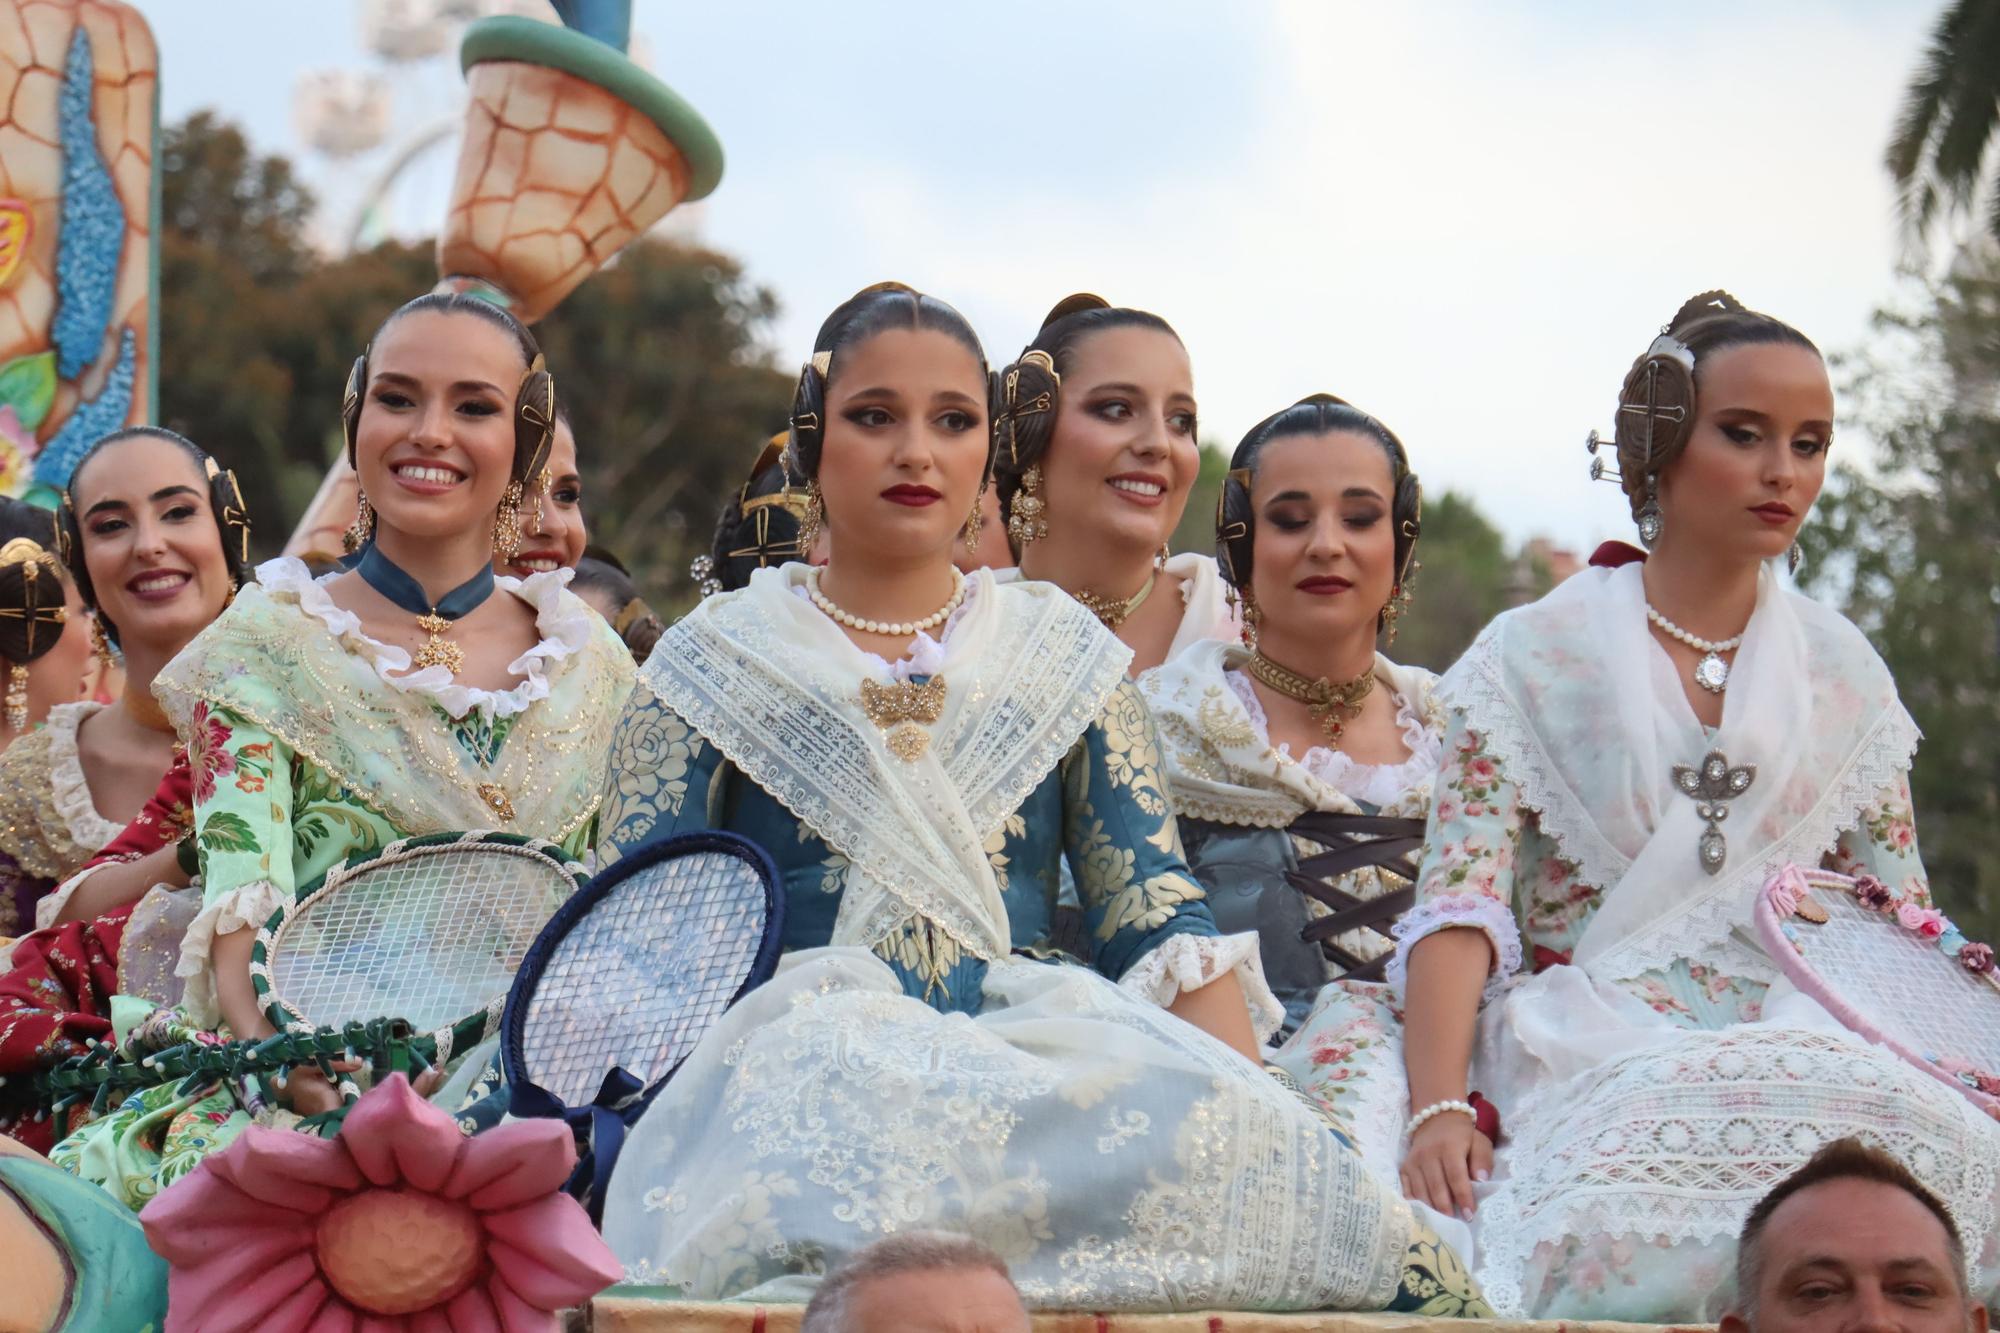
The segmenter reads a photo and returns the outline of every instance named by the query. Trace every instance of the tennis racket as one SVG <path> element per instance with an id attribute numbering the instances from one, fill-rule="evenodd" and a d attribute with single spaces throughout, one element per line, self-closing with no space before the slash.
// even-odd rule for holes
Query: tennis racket
<path id="1" fill-rule="evenodd" d="M 701 832 L 642 846 L 599 875 L 558 909 L 524 959 L 506 1002 L 501 1032 L 502 1063 L 516 1117 L 563 1117 L 578 1135 L 580 1159 L 570 1189 L 592 1207 L 601 1200 L 624 1133 L 729 1005 L 773 974 L 782 946 L 784 901 L 775 867 L 760 846 L 729 833 Z"/>
<path id="2" fill-rule="evenodd" d="M 1966 939 L 1943 914 L 1906 899 L 1879 881 L 1790 866 L 1775 875 L 1759 894 L 1754 917 L 1767 951 L 1800 990 L 1819 1002 L 1846 1027 L 1958 1090 L 1988 1114 L 2000 1119 L 2000 974 L 1994 970 L 1993 950 Z"/>

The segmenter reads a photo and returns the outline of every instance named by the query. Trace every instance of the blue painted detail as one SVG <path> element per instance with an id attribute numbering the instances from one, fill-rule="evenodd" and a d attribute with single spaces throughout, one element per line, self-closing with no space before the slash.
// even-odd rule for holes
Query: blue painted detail
<path id="1" fill-rule="evenodd" d="M 52 331 L 61 379 L 74 380 L 97 359 L 111 321 L 119 263 L 126 233 L 126 219 L 106 163 L 99 152 L 92 103 L 93 58 L 86 30 L 79 23 L 70 44 L 59 102 L 59 129 L 64 158 L 56 273 L 58 303 Z"/>
<path id="2" fill-rule="evenodd" d="M 121 332 L 119 357 L 98 397 L 79 404 L 53 438 L 46 442 L 36 460 L 34 475 L 36 483 L 64 487 L 76 463 L 93 442 L 126 424 L 132 405 L 136 377 L 137 341 L 130 327 Z"/>
<path id="3" fill-rule="evenodd" d="M 563 24 L 570 29 L 600 41 L 622 53 L 629 53 L 632 0 L 550 0 Z"/>

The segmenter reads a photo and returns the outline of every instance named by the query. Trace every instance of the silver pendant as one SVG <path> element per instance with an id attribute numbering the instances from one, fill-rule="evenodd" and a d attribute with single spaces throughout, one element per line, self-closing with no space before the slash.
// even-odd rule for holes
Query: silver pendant
<path id="1" fill-rule="evenodd" d="M 1696 683 L 1709 692 L 1720 694 L 1726 689 L 1729 675 L 1729 666 L 1719 654 L 1711 652 L 1701 658 L 1694 671 L 1693 677 Z"/>
<path id="2" fill-rule="evenodd" d="M 1712 876 L 1722 869 L 1727 857 L 1727 843 L 1720 826 L 1728 815 L 1728 802 L 1745 793 L 1754 782 L 1757 770 L 1754 764 L 1733 766 L 1721 751 L 1710 751 L 1698 766 L 1676 765 L 1672 770 L 1672 779 L 1678 790 L 1697 801 L 1697 814 L 1707 825 L 1698 843 L 1698 856 L 1704 872 Z"/>

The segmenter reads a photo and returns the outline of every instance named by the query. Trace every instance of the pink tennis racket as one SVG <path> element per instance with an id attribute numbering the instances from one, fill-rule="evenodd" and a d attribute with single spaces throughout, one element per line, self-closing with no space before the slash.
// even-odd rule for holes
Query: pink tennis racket
<path id="1" fill-rule="evenodd" d="M 1917 1068 L 1957 1089 L 1988 1114 L 2000 1119 L 2000 976 L 1991 947 L 1967 940 L 1942 913 L 1902 897 L 1879 880 L 1788 866 L 1768 881 L 1758 897 L 1754 918 L 1768 953 L 1797 986 L 1853 1032 L 1891 1050 Z"/>

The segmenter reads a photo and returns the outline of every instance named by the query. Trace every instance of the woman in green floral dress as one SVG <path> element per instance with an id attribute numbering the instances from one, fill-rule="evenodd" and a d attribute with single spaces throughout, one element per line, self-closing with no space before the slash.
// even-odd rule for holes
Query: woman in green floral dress
<path id="1" fill-rule="evenodd" d="M 503 311 L 470 298 L 427 296 L 402 307 L 383 327 L 351 377 L 342 418 L 365 497 L 356 524 L 362 559 L 354 570 L 316 582 L 298 561 L 269 561 L 226 614 L 162 672 L 155 688 L 187 741 L 205 897 L 180 950 L 186 1022 L 244 1036 L 270 1033 L 249 986 L 248 959 L 253 930 L 302 886 L 350 857 L 404 836 L 488 827 L 552 840 L 580 857 L 592 844 L 612 726 L 631 685 L 631 660 L 614 633 L 552 573 L 518 580 L 492 577 L 495 548 L 518 532 L 517 506 L 533 502 L 547 458 L 552 387 L 530 334 Z M 56 1146 L 55 1161 L 108 1187 L 135 1208 L 254 1121 L 281 1123 L 337 1105 L 335 1090 L 310 1070 L 293 1072 L 269 1106 L 248 1091 L 222 1084 L 182 1097 L 171 1084 L 145 1092 Z M 482 1062 L 473 1053 L 437 1098 L 456 1107 Z M 467 1116 L 468 1131 L 498 1110 L 490 1106 Z"/>

